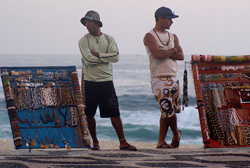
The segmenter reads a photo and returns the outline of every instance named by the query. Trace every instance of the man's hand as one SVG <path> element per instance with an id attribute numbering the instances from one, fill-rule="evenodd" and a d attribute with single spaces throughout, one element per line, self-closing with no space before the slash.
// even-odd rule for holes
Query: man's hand
<path id="1" fill-rule="evenodd" d="M 99 53 L 97 52 L 91 52 L 93 56 L 95 56 L 99 58 Z"/>

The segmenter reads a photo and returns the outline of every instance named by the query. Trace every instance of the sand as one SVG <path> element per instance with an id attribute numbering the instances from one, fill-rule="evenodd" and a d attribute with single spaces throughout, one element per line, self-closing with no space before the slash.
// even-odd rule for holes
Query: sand
<path id="1" fill-rule="evenodd" d="M 100 147 L 102 150 L 119 149 L 119 142 L 117 141 L 100 141 Z M 156 147 L 157 143 L 143 142 L 128 142 L 132 145 L 137 147 L 137 149 L 156 149 Z M 0 150 L 15 150 L 13 142 L 13 140 L 8 139 L 0 139 Z M 179 148 L 185 148 L 190 149 L 199 148 L 203 148 L 203 145 L 195 145 L 191 144 L 187 145 L 183 144 L 180 144 Z"/>
<path id="2" fill-rule="evenodd" d="M 128 142 L 132 145 L 135 146 L 139 149 L 156 149 L 156 147 L 157 143 L 145 142 Z M 100 141 L 100 148 L 103 149 L 118 149 L 119 147 L 119 142 L 117 141 Z M 181 145 L 180 144 L 179 148 L 203 148 L 203 145 L 183 145 L 185 144 Z"/>

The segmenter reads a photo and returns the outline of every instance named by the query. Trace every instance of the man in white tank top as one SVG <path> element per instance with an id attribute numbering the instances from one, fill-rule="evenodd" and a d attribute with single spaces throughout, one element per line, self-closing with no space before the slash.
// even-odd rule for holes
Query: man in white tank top
<path id="1" fill-rule="evenodd" d="M 180 113 L 181 109 L 181 101 L 179 89 L 179 82 L 176 77 L 178 73 L 178 69 L 177 60 L 183 60 L 184 56 L 183 51 L 179 43 L 178 39 L 176 35 L 169 32 L 165 29 L 169 29 L 173 22 L 172 19 L 179 17 L 176 15 L 168 8 L 164 7 L 160 7 L 160 8 L 156 10 L 155 15 L 156 23 L 154 28 L 149 32 L 145 36 L 143 41 L 149 58 L 152 91 L 155 97 L 161 112 L 160 123 L 159 137 L 158 141 L 157 148 L 177 148 L 179 147 L 181 131 L 178 130 L 177 125 L 177 120 L 176 113 Z M 170 145 L 166 143 L 165 138 L 167 134 L 169 126 L 174 134 Z"/>

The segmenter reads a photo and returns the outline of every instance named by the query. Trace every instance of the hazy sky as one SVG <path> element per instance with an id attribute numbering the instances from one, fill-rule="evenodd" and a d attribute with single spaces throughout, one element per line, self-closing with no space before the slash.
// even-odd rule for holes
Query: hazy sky
<path id="1" fill-rule="evenodd" d="M 203 54 L 226 55 L 250 55 L 250 0 L 0 0 L 0 54 L 80 54 L 78 47 L 78 40 L 88 31 L 80 22 L 81 17 L 85 15 L 88 10 L 95 10 L 99 12 L 101 19 L 103 23 L 102 32 L 112 35 L 116 40 L 121 54 L 146 54 L 142 41 L 144 35 L 155 26 L 154 13 L 158 7 L 165 6 L 169 7 L 180 17 L 173 20 L 174 22 L 169 32 L 175 33 L 178 37 L 185 54 Z"/>

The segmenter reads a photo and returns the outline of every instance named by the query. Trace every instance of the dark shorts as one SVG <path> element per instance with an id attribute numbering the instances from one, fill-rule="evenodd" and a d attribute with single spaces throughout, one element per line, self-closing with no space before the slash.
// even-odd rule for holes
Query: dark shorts
<path id="1" fill-rule="evenodd" d="M 89 116 L 94 116 L 96 113 L 97 107 L 99 104 L 100 116 L 102 118 L 106 118 L 116 116 L 120 116 L 118 101 L 114 87 L 113 83 L 112 81 L 102 82 L 98 82 L 84 81 L 85 83 L 85 89 L 86 105 L 85 114 Z"/>

